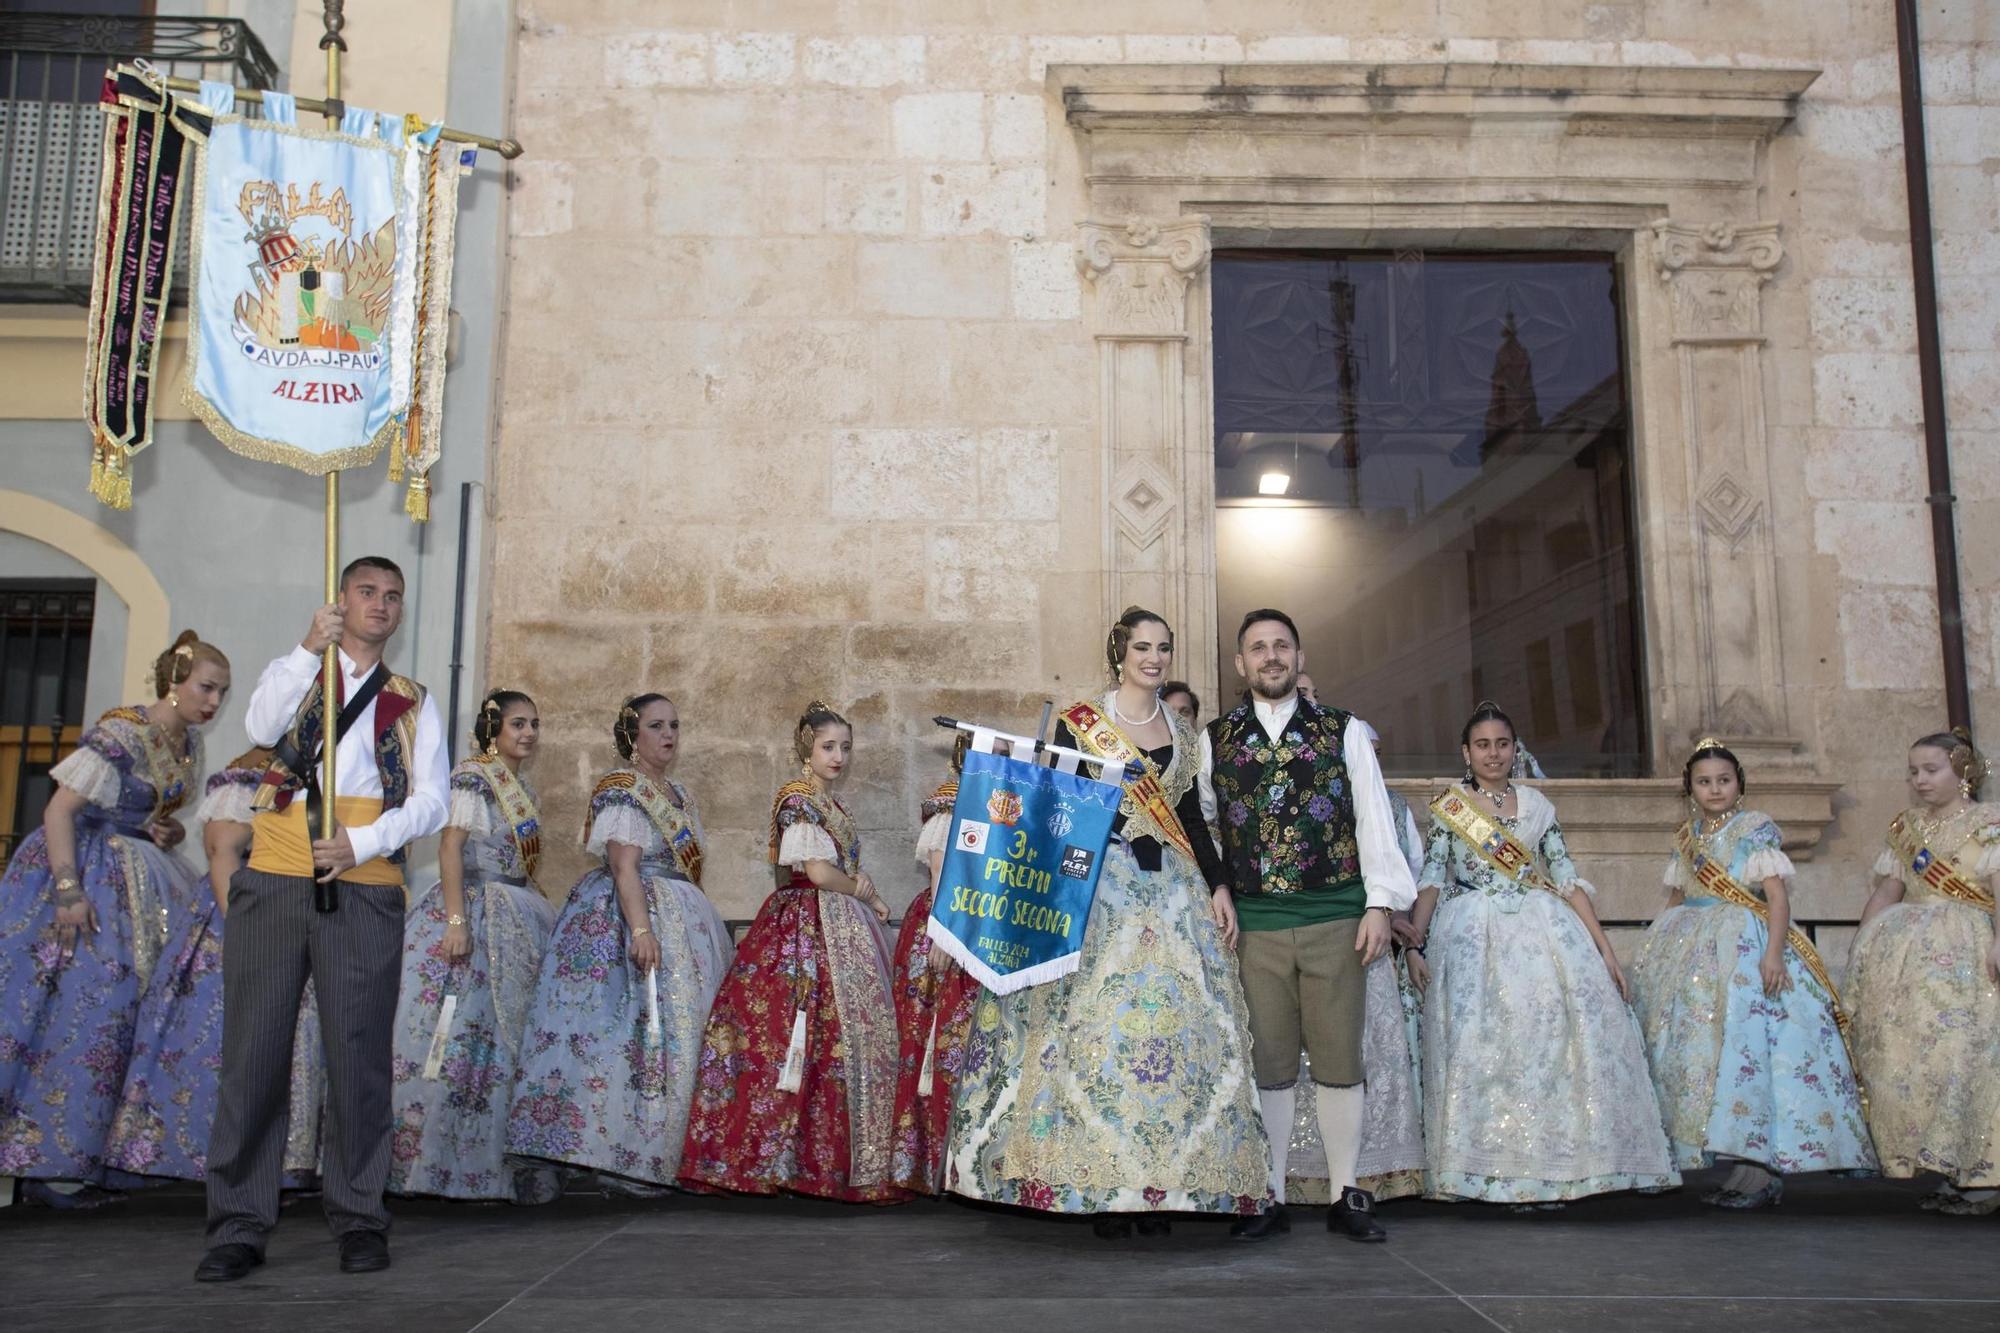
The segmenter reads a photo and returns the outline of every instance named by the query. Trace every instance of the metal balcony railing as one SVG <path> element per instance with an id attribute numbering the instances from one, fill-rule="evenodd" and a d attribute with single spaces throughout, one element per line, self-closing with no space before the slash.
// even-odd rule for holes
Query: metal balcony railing
<path id="1" fill-rule="evenodd" d="M 97 101 L 107 67 L 143 58 L 171 77 L 228 81 L 242 88 L 267 89 L 276 85 L 277 63 L 243 20 L 184 17 L 128 18 L 40 13 L 0 14 L 0 301 L 88 302 L 99 176 L 103 115 Z M 186 249 L 177 258 L 177 279 L 185 275 Z"/>

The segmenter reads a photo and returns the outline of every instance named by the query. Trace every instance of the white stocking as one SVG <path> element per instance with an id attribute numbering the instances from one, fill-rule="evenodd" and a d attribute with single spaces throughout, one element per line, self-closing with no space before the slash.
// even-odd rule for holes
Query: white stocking
<path id="1" fill-rule="evenodd" d="M 1329 1170 L 1329 1187 L 1337 1203 L 1341 1190 L 1357 1185 L 1355 1173 L 1360 1153 L 1365 1101 L 1364 1089 L 1360 1086 L 1334 1087 L 1315 1085 L 1317 1118 Z"/>
<path id="2" fill-rule="evenodd" d="M 1269 1142 L 1271 1158 L 1271 1187 L 1278 1203 L 1286 1202 L 1286 1173 L 1289 1145 L 1294 1120 L 1296 1086 L 1277 1089 L 1258 1089 L 1257 1094 L 1261 1115 Z"/>

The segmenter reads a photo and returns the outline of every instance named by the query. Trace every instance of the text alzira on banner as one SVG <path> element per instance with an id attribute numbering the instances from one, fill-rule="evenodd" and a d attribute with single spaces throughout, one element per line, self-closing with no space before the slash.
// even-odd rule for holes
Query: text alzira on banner
<path id="1" fill-rule="evenodd" d="M 986 987 L 1000 995 L 1061 977 L 1076 969 L 1105 850 L 1121 798 L 1120 786 L 976 750 L 967 755 L 953 812 L 951 836 L 926 929 L 931 938 Z"/>

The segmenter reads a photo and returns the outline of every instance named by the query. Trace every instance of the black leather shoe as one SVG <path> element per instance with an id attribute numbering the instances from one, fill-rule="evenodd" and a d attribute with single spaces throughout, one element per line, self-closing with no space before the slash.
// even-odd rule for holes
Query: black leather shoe
<path id="1" fill-rule="evenodd" d="M 1373 1198 L 1368 1192 L 1353 1187 L 1345 1187 L 1338 1200 L 1329 1211 L 1327 1222 L 1328 1230 L 1358 1242 L 1385 1242 L 1388 1234 L 1375 1220 Z"/>
<path id="2" fill-rule="evenodd" d="M 362 1273 L 384 1270 L 390 1266 L 390 1257 L 385 1234 L 378 1231 L 360 1230 L 347 1233 L 340 1238 L 340 1270 L 345 1273 Z"/>
<path id="3" fill-rule="evenodd" d="M 1253 1216 L 1240 1218 L 1232 1223 L 1229 1234 L 1232 1239 L 1248 1241 L 1258 1241 L 1290 1232 L 1291 1226 L 1285 1205 L 1280 1204 L 1263 1213 Z"/>
<path id="4" fill-rule="evenodd" d="M 247 1276 L 251 1270 L 264 1262 L 263 1255 L 251 1245 L 240 1243 L 225 1243 L 209 1249 L 195 1270 L 194 1281 L 209 1283 L 233 1282 Z"/>

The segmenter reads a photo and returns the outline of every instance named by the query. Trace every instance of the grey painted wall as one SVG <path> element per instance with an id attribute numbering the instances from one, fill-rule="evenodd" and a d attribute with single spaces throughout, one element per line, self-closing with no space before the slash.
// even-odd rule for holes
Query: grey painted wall
<path id="1" fill-rule="evenodd" d="M 232 698 L 205 738 L 212 764 L 247 745 L 242 709 L 262 667 L 297 643 L 323 594 L 323 486 L 315 477 L 231 455 L 197 422 L 160 422 L 154 446 L 134 460 L 134 508 L 124 513 L 103 508 L 87 492 L 89 441 L 81 421 L 0 421 L 0 484 L 61 504 L 109 531 L 137 551 L 167 591 L 173 628 L 193 627 L 231 657 L 236 678 Z M 460 486 L 475 484 L 458 750 L 481 692 L 482 521 L 493 401 L 494 338 L 504 238 L 504 171 L 496 156 L 486 155 L 463 184 L 454 288 L 455 348 L 446 390 L 443 458 L 432 472 L 432 521 L 414 525 L 402 512 L 403 487 L 387 483 L 384 462 L 343 474 L 340 549 L 344 560 L 366 553 L 386 555 L 402 565 L 408 578 L 406 622 L 390 652 L 391 664 L 429 686 L 442 714 L 447 708 Z M 503 0 L 464 0 L 458 5 L 448 118 L 453 125 L 500 133 L 507 104 L 511 6 Z M 106 621 L 94 637 L 90 697 L 94 703 L 114 704 L 125 640 L 121 606 L 117 624 Z M 0 575 L 55 553 L 16 534 L 0 534 Z M 277 53 L 280 32 L 259 30 Z"/>
<path id="2" fill-rule="evenodd" d="M 128 609 L 112 589 L 81 562 L 63 552 L 21 534 L 0 530 L 0 577 L 11 579 L 91 579 L 96 590 L 83 717 L 63 719 L 67 722 L 94 720 L 109 708 L 131 701 L 120 698 Z"/>

